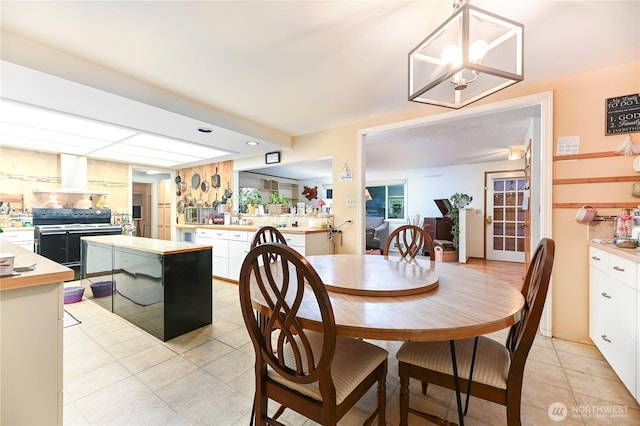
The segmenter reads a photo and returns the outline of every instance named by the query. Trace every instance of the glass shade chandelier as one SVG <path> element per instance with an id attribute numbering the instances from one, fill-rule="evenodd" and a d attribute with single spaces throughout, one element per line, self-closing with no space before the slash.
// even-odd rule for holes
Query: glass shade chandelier
<path id="1" fill-rule="evenodd" d="M 524 79 L 523 62 L 523 25 L 470 5 L 467 0 L 455 0 L 454 5 L 454 13 L 441 25 L 409 53 L 409 100 L 417 102 L 458 109 L 514 84 Z"/>

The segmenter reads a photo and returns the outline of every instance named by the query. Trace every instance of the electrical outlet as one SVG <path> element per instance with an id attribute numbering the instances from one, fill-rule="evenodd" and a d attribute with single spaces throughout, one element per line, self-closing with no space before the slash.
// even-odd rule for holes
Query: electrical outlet
<path id="1" fill-rule="evenodd" d="M 346 201 L 346 207 L 356 207 L 357 205 L 357 200 L 354 198 L 347 198 Z"/>

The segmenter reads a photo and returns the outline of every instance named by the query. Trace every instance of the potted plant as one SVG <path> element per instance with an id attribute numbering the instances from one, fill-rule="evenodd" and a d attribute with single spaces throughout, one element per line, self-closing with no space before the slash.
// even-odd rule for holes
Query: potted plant
<path id="1" fill-rule="evenodd" d="M 452 241 L 454 246 L 457 250 L 459 243 L 459 209 L 464 208 L 473 201 L 473 197 L 467 194 L 461 193 L 454 193 L 450 198 L 451 204 L 452 206 L 447 215 L 451 220 L 453 224 L 451 232 L 452 236 Z"/>
<path id="2" fill-rule="evenodd" d="M 258 205 L 262 204 L 262 198 L 261 194 L 257 189 L 253 188 L 243 188 L 240 193 L 239 200 L 240 208 L 250 214 L 255 214 L 255 209 Z"/>
<path id="3" fill-rule="evenodd" d="M 275 214 L 288 213 L 289 209 L 288 204 L 288 200 L 284 199 L 278 192 L 273 192 L 270 196 L 271 205 L 269 207 L 269 214 Z"/>

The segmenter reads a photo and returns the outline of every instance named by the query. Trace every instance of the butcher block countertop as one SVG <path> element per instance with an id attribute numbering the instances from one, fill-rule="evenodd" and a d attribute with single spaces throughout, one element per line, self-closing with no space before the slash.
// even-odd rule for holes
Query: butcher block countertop
<path id="1" fill-rule="evenodd" d="M 254 225 L 216 225 L 194 224 L 178 224 L 175 228 L 188 230 L 203 229 L 228 230 L 237 231 L 244 231 L 255 232 L 262 226 Z M 282 233 L 298 234 L 321 233 L 326 233 L 328 229 L 303 227 L 295 227 L 288 226 L 284 227 L 276 227 Z"/>
<path id="2" fill-rule="evenodd" d="M 0 252 L 5 253 L 15 253 L 14 268 L 31 265 L 35 264 L 35 269 L 19 272 L 20 275 L 0 278 L 0 291 L 10 290 L 36 286 L 71 280 L 74 278 L 74 271 L 53 261 L 16 245 L 3 239 L 0 239 Z"/>
<path id="3" fill-rule="evenodd" d="M 82 240 L 141 251 L 163 255 L 167 255 L 204 250 L 210 250 L 212 246 L 196 244 L 187 242 L 179 242 L 124 235 L 105 235 L 101 236 L 93 236 L 81 237 Z"/>

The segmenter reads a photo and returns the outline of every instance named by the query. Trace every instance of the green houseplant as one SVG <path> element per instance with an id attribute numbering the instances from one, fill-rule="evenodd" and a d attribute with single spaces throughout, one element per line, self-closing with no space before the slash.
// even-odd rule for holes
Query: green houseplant
<path id="1" fill-rule="evenodd" d="M 240 193 L 239 198 L 239 202 L 241 209 L 251 214 L 255 213 L 255 207 L 262 204 L 262 195 L 257 189 L 253 188 L 243 188 Z"/>
<path id="2" fill-rule="evenodd" d="M 452 206 L 447 215 L 451 220 L 453 224 L 451 232 L 452 236 L 452 241 L 454 246 L 457 250 L 459 243 L 459 209 L 464 208 L 473 201 L 473 197 L 467 194 L 461 193 L 454 193 L 450 198 L 451 204 Z"/>
<path id="3" fill-rule="evenodd" d="M 274 192 L 269 196 L 271 203 L 269 207 L 269 214 L 275 214 L 288 213 L 289 209 L 288 204 L 288 200 L 284 199 L 278 192 Z"/>

